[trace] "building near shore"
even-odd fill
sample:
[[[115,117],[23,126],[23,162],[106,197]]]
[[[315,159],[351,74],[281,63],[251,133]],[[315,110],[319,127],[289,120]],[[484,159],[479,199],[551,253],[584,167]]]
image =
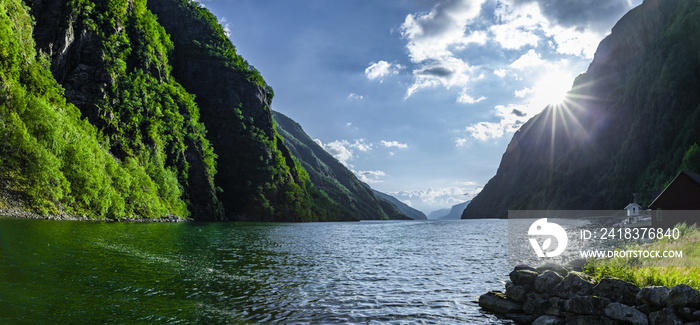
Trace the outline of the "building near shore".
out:
[[[687,171],[681,171],[673,180],[651,204],[649,207],[652,211],[652,227],[668,228],[673,227],[676,223],[684,222],[689,225],[694,224],[700,225],[700,175]]]

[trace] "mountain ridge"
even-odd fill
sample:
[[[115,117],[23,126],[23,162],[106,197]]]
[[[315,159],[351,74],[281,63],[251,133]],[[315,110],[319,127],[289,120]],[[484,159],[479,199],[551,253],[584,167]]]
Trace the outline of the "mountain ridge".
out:
[[[505,217],[509,209],[619,209],[627,203],[632,194],[658,190],[676,174],[686,151],[700,139],[700,134],[694,126],[700,119],[700,58],[695,54],[699,49],[696,41],[700,35],[700,27],[694,18],[699,12],[697,4],[686,0],[648,0],[624,16],[614,27],[611,34],[602,41],[587,72],[577,77],[569,94],[567,106],[549,106],[522,126],[514,135],[504,154],[496,174],[466,208],[461,218]]]
[[[327,152],[307,135],[301,126],[291,118],[277,111],[272,111],[279,132],[293,155],[299,159],[300,163],[309,174],[312,183],[332,200],[351,213],[364,220],[388,219],[397,220],[412,219],[403,212],[395,203],[383,198],[378,198],[377,193],[368,185],[360,181],[353,172],[340,163],[337,159]]]

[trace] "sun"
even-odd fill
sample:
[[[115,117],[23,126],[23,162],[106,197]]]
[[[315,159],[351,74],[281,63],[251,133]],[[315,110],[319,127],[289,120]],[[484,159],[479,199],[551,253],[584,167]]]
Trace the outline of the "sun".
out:
[[[556,70],[554,71],[550,71],[544,74],[536,83],[533,90],[533,102],[540,106],[555,105],[559,105],[563,103],[567,97],[567,93],[571,88],[573,81],[573,77],[569,74],[560,70]]]

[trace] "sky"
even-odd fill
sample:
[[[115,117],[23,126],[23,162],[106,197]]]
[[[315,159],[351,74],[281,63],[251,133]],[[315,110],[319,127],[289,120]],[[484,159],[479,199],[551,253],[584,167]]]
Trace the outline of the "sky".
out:
[[[496,172],[502,156],[514,132],[547,105],[561,101],[577,75],[585,71],[592,60],[598,43],[607,35],[620,17],[642,0],[393,0],[200,0],[217,18],[240,54],[259,71],[276,93],[271,107],[297,121],[311,138],[373,188],[392,195],[426,214],[472,199]]]

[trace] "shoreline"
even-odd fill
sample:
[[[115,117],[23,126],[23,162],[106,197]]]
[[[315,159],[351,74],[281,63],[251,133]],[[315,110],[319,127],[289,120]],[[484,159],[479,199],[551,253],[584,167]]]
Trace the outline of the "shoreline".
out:
[[[43,215],[30,211],[15,207],[0,207],[0,218],[9,218],[26,219],[45,220],[68,221],[81,221],[104,222],[121,222],[144,223],[149,223],[153,222],[157,223],[164,222],[190,222],[191,220],[178,217],[173,215],[167,217],[155,219],[140,218],[126,219],[99,219],[91,218],[86,215],[75,215],[63,212],[56,214]]]

